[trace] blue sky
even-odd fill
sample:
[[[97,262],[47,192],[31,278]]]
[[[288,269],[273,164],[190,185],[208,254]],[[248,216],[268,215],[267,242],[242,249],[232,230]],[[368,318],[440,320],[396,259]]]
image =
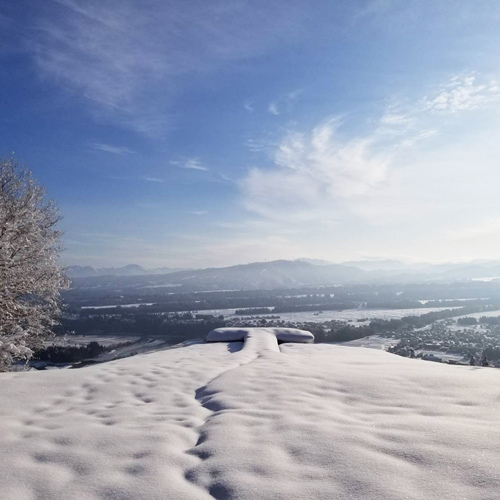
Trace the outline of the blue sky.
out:
[[[398,258],[410,261],[441,261],[497,258],[500,254],[500,1],[316,1],[198,1],[62,0],[38,2],[0,0],[0,155],[14,154],[58,202],[64,219],[64,263],[103,266],[137,263],[145,266],[194,267],[222,266],[253,261],[307,257],[338,261],[368,258]]]

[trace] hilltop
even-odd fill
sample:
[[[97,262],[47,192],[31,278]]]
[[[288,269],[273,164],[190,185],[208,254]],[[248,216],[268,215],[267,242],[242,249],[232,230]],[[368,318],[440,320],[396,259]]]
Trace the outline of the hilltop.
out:
[[[497,370],[426,363],[368,349],[289,341],[310,342],[307,332],[266,329],[235,329],[212,333],[212,339],[224,341],[167,350],[77,370],[0,374],[2,389],[0,411],[0,486],[3,498],[10,500],[47,500],[56,498],[89,500],[222,499],[390,499],[496,499],[500,485],[500,462],[498,418],[500,374]]]

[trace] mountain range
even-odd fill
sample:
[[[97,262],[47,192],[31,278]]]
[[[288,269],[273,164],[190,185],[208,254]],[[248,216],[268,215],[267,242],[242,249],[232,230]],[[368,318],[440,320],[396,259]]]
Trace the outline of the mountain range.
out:
[[[186,289],[215,290],[266,289],[297,287],[301,286],[336,285],[351,283],[394,283],[439,281],[444,282],[475,279],[489,280],[500,276],[500,261],[476,261],[465,263],[427,264],[417,264],[407,265],[399,261],[386,260],[376,261],[353,261],[341,263],[301,259],[293,261],[285,260],[261,262],[218,268],[179,270],[169,268],[145,269],[136,265],[131,265],[120,268],[97,268],[74,266],[67,270],[76,287],[98,285],[106,287],[128,286],[141,287],[182,287]]]
[[[80,278],[98,276],[142,276],[154,274],[167,274],[173,272],[179,271],[184,269],[163,267],[158,268],[148,269],[136,264],[131,264],[121,267],[97,268],[90,266],[73,265],[66,268],[66,273],[69,278]]]

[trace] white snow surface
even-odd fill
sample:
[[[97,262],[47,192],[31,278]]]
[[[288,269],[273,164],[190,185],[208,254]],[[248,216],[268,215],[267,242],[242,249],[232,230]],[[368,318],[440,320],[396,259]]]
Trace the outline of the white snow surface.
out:
[[[370,349],[321,344],[277,343],[276,332],[256,329],[245,332],[245,342],[211,343],[146,354],[77,370],[0,374],[0,497],[4,500],[94,500],[271,499],[276,500],[343,499],[389,500],[394,499],[444,499],[491,500],[500,498],[500,370],[426,363]]]
[[[312,333],[308,331],[292,328],[239,328],[223,327],[210,331],[206,338],[207,342],[218,342],[247,341],[254,338],[261,339],[267,339],[271,345],[276,345],[276,339],[282,342],[313,343],[314,337]]]

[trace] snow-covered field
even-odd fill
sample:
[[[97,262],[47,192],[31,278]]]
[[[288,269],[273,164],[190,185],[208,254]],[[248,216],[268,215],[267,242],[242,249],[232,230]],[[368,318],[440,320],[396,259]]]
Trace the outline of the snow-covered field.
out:
[[[251,315],[235,315],[236,308],[226,309],[218,309],[194,311],[182,311],[176,314],[181,314],[190,312],[196,314],[217,316],[222,315],[227,319],[238,319],[255,316],[263,317],[270,316],[278,316],[287,321],[299,323],[302,322],[321,322],[333,320],[350,321],[356,321],[378,319],[399,319],[406,316],[418,316],[432,312],[448,309],[456,309],[456,307],[434,307],[420,308],[398,309],[365,309],[361,308],[338,311],[323,311],[318,314],[318,311],[314,311],[283,313],[275,313]],[[149,306],[153,303],[134,303],[120,306],[123,308],[135,308],[141,306]],[[115,306],[96,306],[92,309],[107,309],[117,307]],[[86,306],[81,309],[91,308]]]
[[[7,500],[94,500],[271,499],[275,500],[344,499],[388,500],[395,499],[499,499],[500,484],[500,370],[424,363],[376,350],[335,345],[286,343],[278,346],[272,330],[257,329],[243,342],[201,344],[138,356],[78,370],[0,374],[0,498]]]
[[[373,335],[354,340],[338,343],[334,343],[334,345],[342,345],[352,347],[359,347],[375,349],[380,349],[387,350],[391,346],[397,345],[400,339],[392,338],[382,337],[378,335]]]
[[[153,303],[132,303],[130,304],[126,304],[122,305],[118,304],[114,305],[94,306],[85,306],[81,307],[82,310],[89,309],[107,309],[119,307],[124,308],[137,308],[141,306],[151,306],[155,304]]]
[[[351,309],[347,309],[340,311],[322,311],[319,315],[317,311],[312,311],[302,312],[258,314],[256,316],[264,317],[269,316],[278,316],[283,320],[297,323],[306,322],[313,322],[315,323],[333,320],[358,322],[363,325],[363,320],[369,321],[375,319],[399,319],[406,316],[418,316],[432,312],[448,309],[455,309],[458,307],[430,307],[428,308],[388,309],[367,309],[361,308]],[[208,314],[216,316],[222,315],[227,319],[241,319],[247,317],[252,317],[252,315],[235,315],[236,309],[215,309],[213,310],[199,311],[198,314]]]

